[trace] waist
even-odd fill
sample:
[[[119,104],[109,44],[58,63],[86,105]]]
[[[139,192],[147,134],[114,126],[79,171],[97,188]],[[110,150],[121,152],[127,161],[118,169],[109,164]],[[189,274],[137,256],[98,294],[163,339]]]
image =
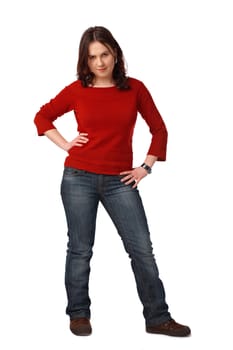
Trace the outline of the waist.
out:
[[[132,169],[133,156],[132,152],[126,152],[122,153],[118,152],[88,152],[83,149],[77,149],[77,147],[71,150],[65,160],[65,167],[71,167],[88,171],[93,173],[100,174],[115,175],[119,175],[120,172]]]

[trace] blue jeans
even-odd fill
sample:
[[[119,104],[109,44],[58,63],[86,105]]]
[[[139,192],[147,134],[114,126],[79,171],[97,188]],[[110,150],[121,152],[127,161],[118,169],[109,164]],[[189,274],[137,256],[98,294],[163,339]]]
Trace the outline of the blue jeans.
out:
[[[94,243],[97,209],[100,201],[110,216],[123,242],[125,249],[131,260],[131,265],[136,281],[138,295],[143,305],[143,312],[145,319],[147,325],[157,325],[171,319],[165,299],[165,293],[162,281],[160,280],[157,266],[154,258],[152,245],[146,217],[141,199],[137,188],[133,189],[130,185],[126,185],[120,181],[122,176],[118,175],[104,175],[92,173],[81,170],[65,167],[61,187],[61,193],[67,221],[68,229],[68,245],[66,261],[65,280],[68,302],[66,313],[73,319],[80,317],[85,317],[90,318],[89,278],[90,270],[90,260],[92,256]]]

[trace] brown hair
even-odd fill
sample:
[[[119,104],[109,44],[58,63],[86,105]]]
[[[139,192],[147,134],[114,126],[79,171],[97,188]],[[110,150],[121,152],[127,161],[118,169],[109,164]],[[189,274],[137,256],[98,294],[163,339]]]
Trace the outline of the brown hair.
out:
[[[113,72],[113,78],[115,82],[117,87],[122,90],[126,90],[130,88],[128,82],[128,77],[127,79],[123,54],[122,50],[117,42],[114,38],[109,30],[104,27],[100,26],[95,26],[87,29],[83,34],[80,41],[79,48],[79,56],[77,66],[77,78],[80,79],[83,86],[86,87],[92,84],[94,75],[90,70],[88,66],[88,54],[89,44],[95,41],[99,42],[111,49],[116,55],[116,61]]]

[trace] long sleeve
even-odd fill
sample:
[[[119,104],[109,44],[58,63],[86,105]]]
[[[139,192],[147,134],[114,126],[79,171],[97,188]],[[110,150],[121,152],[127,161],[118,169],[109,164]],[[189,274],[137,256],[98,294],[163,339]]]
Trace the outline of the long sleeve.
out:
[[[34,122],[37,128],[38,135],[41,136],[43,135],[45,131],[56,128],[55,127],[53,122],[59,117],[66,113],[71,111],[73,109],[74,93],[74,87],[75,83],[73,83],[66,87],[60,92],[59,92],[57,96],[52,99],[47,103],[41,107],[39,111],[35,115]]]
[[[151,154],[152,155],[157,156],[159,161],[165,161],[166,159],[167,142],[168,134],[165,123],[164,122],[154,102],[150,93],[143,83],[141,83],[141,86],[138,92],[138,110],[141,115],[145,120],[149,127],[152,138],[150,146],[147,154]]]

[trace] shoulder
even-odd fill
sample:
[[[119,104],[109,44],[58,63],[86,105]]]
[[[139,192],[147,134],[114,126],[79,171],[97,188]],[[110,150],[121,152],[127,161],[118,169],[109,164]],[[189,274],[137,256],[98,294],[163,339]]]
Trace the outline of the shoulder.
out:
[[[77,81],[74,81],[69,84],[65,85],[65,86],[60,92],[58,95],[69,99],[73,97],[78,95],[79,93],[83,88],[80,80],[75,80]]]
[[[75,90],[80,89],[82,88],[81,81],[79,80],[77,80],[72,82],[66,86],[65,85],[65,89],[71,90]]]
[[[145,85],[141,80],[131,77],[128,78],[129,84],[131,88],[132,89],[138,92],[144,92],[148,91],[147,87]]]
[[[133,90],[138,93],[136,94],[142,95],[146,94],[147,96],[148,92],[150,94],[149,90],[148,89],[144,83],[140,80],[132,77],[127,78],[129,79],[129,84],[132,90]]]
[[[128,77],[128,79],[129,83],[132,88],[138,88],[142,86],[143,85],[142,81],[141,81],[137,79],[132,77]]]

